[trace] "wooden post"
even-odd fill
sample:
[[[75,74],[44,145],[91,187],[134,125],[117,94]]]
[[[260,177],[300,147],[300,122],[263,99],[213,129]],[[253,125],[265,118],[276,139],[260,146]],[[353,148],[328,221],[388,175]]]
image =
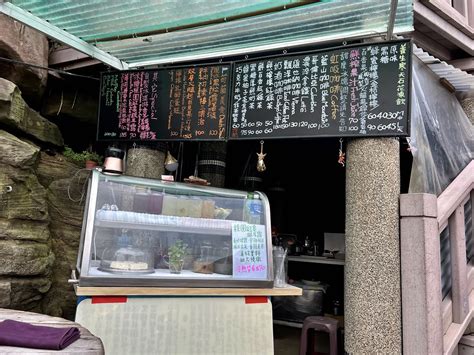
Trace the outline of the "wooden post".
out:
[[[403,354],[441,354],[443,350],[443,342],[441,278],[440,245],[437,217],[437,199],[435,195],[427,194],[404,194],[400,196],[401,234],[401,261],[403,348]]]
[[[449,230],[451,249],[452,281],[452,299],[453,305],[452,309],[453,315],[453,322],[460,324],[462,324],[469,311],[468,296],[467,273],[466,245],[465,236],[464,205],[460,205],[449,218]]]
[[[468,22],[468,9],[467,0],[453,0],[453,6],[456,11],[457,11],[466,18],[466,25]]]
[[[468,18],[468,22],[471,27],[474,27],[474,2],[472,1],[468,1],[468,12],[467,16]]]
[[[474,190],[471,190],[470,194],[471,210],[471,240],[474,240]]]

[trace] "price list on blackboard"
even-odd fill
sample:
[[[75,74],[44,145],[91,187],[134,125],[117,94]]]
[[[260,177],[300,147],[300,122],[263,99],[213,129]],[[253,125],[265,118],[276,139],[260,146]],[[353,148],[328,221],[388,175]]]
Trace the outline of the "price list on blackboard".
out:
[[[409,41],[405,40],[346,47],[294,56],[264,59],[257,61],[236,63],[235,67],[230,118],[231,122],[230,139],[283,138],[313,136],[339,137],[346,136],[403,136],[408,134],[408,120],[411,46]]]
[[[223,65],[137,71],[128,71],[103,74],[101,78],[100,107],[99,111],[98,140],[152,141],[157,140],[187,140],[191,139],[214,140],[221,140],[226,138],[228,84],[229,86],[230,66]]]

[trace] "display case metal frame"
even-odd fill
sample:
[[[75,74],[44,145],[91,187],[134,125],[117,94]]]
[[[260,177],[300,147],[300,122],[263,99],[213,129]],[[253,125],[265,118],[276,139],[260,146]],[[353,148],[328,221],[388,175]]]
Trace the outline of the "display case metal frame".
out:
[[[101,176],[110,181],[126,183],[159,188],[165,190],[175,190],[192,193],[193,191],[215,197],[247,198],[249,192],[193,185],[127,176],[115,176],[105,175],[97,170],[93,170],[89,182],[79,249],[79,253],[76,266],[79,274],[79,286],[87,287],[92,286],[98,287],[115,286],[146,287],[186,287],[259,288],[273,288],[273,270],[270,213],[269,202],[265,194],[258,192],[251,192],[261,200],[264,208],[266,239],[267,279],[245,279],[235,278],[231,275],[224,277],[203,276],[198,278],[187,278],[183,276],[167,277],[123,274],[125,275],[115,274],[108,276],[93,276],[89,274],[89,270],[91,262],[92,242],[94,235],[94,228],[97,228],[96,218],[98,191]],[[136,225],[137,229],[144,228],[157,231],[164,231],[168,227],[157,225]],[[200,230],[192,230],[186,226],[185,231],[199,234]],[[122,228],[119,226],[107,225],[107,227]],[[179,227],[173,227],[173,231],[179,231]],[[212,229],[203,231],[212,234]],[[216,233],[222,235],[222,232]]]

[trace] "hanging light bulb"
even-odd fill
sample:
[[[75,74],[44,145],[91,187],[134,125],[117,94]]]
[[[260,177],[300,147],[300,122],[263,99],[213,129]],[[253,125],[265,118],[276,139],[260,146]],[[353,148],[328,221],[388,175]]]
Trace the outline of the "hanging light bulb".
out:
[[[168,150],[164,165],[166,169],[167,170],[171,172],[176,170],[178,168],[179,164],[177,160],[173,157],[169,151]]]

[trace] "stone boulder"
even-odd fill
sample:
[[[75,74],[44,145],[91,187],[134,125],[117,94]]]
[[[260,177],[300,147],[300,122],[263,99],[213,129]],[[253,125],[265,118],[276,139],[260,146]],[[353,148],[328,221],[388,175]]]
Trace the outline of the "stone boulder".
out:
[[[16,21],[5,15],[0,14],[0,52],[0,56],[19,61],[44,67],[48,67],[48,52],[49,48],[47,38],[39,32],[28,27],[21,23]],[[0,62],[0,76],[17,84],[24,96],[26,101],[33,107],[38,109],[46,86],[48,73],[46,70],[25,65],[4,62]]]
[[[69,178],[74,176],[79,169],[77,165],[70,162],[61,154],[57,154],[51,155],[44,152],[40,152],[40,157],[36,171],[38,178],[39,182],[46,188],[54,181]]]
[[[15,84],[5,79],[0,78],[0,123],[12,129],[23,133],[45,143],[61,147],[64,145],[63,138],[59,129],[55,124],[44,118],[40,114],[29,107],[23,99],[20,91]]]
[[[51,281],[45,277],[36,277],[32,278],[8,278],[0,279],[0,308],[8,308],[38,312],[42,311],[41,302],[45,293],[50,289]]]
[[[0,275],[23,276],[28,276],[45,275],[49,273],[54,260],[54,256],[51,251],[49,245],[41,243],[30,242],[14,240],[0,240],[0,260],[3,260],[0,264]]]
[[[2,130],[0,130],[0,164],[5,164],[9,165],[13,167],[22,168],[28,168],[33,166],[36,162],[38,157],[39,149],[37,146],[31,144],[21,140],[17,138],[17,137]]]

